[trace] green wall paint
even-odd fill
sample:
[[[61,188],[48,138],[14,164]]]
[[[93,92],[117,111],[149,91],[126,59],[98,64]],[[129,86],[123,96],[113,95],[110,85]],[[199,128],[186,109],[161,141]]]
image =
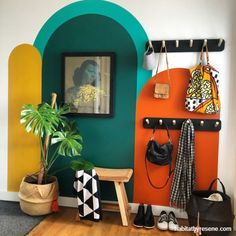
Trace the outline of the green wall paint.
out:
[[[124,27],[129,33],[133,41],[136,48],[137,54],[137,80],[136,99],[143,86],[150,77],[151,73],[142,69],[142,62],[144,49],[144,45],[148,39],[146,34],[140,23],[136,19],[133,15],[123,8],[113,3],[101,0],[87,0],[83,1],[79,1],[71,4],[61,9],[54,14],[50,18],[44,25],[41,29],[35,40],[34,45],[40,52],[43,57],[45,48],[49,39],[56,29],[60,27],[62,24],[75,17],[84,15],[89,14],[97,14],[105,16],[111,18]]]
[[[127,31],[119,24],[110,18],[94,14],[90,14],[76,17],[63,24],[53,33],[46,46],[44,51],[43,62],[43,99],[49,101],[51,92],[55,90],[58,94],[58,101],[61,101],[61,52],[115,52],[116,56],[115,63],[114,86],[114,116],[111,118],[97,118],[73,117],[78,123],[84,140],[82,156],[99,166],[117,168],[125,168],[129,167],[133,168],[134,159],[134,134],[136,97],[137,77],[137,54],[135,46],[132,39]],[[60,187],[60,194],[63,196],[72,196],[72,184],[74,173],[70,170],[61,172],[58,176]],[[101,186],[103,199],[114,200],[114,186],[108,183]],[[132,202],[133,180],[127,186],[127,190],[129,198]],[[56,165],[63,166],[69,160],[66,158],[62,158]]]

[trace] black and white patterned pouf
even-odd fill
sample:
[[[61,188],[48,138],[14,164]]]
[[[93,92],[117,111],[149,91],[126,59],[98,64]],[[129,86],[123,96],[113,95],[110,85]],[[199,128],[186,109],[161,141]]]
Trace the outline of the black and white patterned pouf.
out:
[[[74,189],[75,189],[77,193],[77,197],[79,213],[81,219],[86,219],[96,221],[101,220],[101,206],[100,191],[99,180],[95,170],[93,169],[89,171],[79,170],[81,171],[76,171],[74,185]]]

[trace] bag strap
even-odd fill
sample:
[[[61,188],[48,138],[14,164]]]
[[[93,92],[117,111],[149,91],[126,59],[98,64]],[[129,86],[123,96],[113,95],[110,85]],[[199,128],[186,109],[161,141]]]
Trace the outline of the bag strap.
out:
[[[165,187],[168,183],[171,176],[174,171],[174,170],[175,169],[171,170],[171,161],[169,164],[169,172],[168,177],[165,183],[163,184],[165,185],[159,186],[154,185],[152,181],[151,180],[148,170],[147,163],[147,157],[145,157],[145,166],[148,179],[149,183],[153,188],[157,189],[161,189]]]
[[[147,55],[151,55],[149,54],[154,53],[154,49],[152,44],[150,40],[148,41],[148,45],[147,49],[144,54]]]
[[[199,201],[195,200],[197,207],[199,215],[200,213],[204,213],[208,211],[210,208],[211,207],[214,205],[214,202],[210,201],[208,203],[209,205],[206,209],[202,210],[200,205],[199,207]],[[213,180],[210,185],[208,189],[208,191],[212,191],[213,184],[218,180],[220,183],[222,187],[224,195],[225,193],[226,195],[225,187],[219,178],[217,178]]]
[[[167,134],[169,142],[171,142],[171,138],[168,126],[167,126],[166,122],[163,121],[163,125],[164,125],[167,132]],[[153,129],[152,135],[150,139],[151,140],[153,140],[155,135],[155,133],[157,129],[157,125],[155,125]]]
[[[154,185],[152,181],[151,180],[148,170],[147,163],[147,156],[145,156],[145,166],[148,179],[149,182],[152,187],[156,189],[161,189],[165,187],[168,183],[171,176],[174,171],[174,168],[172,171],[171,162],[170,160],[169,164],[169,172],[168,177],[166,181],[163,186],[158,186]],[[169,141],[170,143],[171,141],[171,139],[169,130],[167,125],[164,121],[163,123],[166,129]],[[154,139],[154,135],[157,129],[157,126],[154,126],[154,127],[151,139],[152,140]],[[167,144],[168,151],[170,152],[169,147]]]
[[[167,54],[167,49],[166,45],[162,46],[161,45],[160,54],[159,52],[158,62],[154,78],[155,83],[157,82],[158,72],[161,59],[161,57],[163,49],[164,49],[166,59],[166,63],[168,75],[168,82],[169,86],[171,85],[171,81],[170,77],[169,66]]]
[[[217,178],[213,180],[210,185],[208,189],[208,191],[211,191],[214,183],[218,180],[220,183],[222,187],[223,193],[226,194],[225,187],[222,182],[219,178]]]
[[[206,50],[205,52],[207,64],[209,64],[209,56],[207,42],[204,46],[204,42],[203,44],[200,55],[200,63],[201,65],[203,61],[204,49],[205,46]]]

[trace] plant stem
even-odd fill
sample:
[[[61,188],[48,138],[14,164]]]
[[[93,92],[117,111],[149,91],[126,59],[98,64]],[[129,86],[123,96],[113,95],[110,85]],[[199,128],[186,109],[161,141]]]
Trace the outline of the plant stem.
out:
[[[44,143],[43,148],[44,154],[41,160],[41,165],[40,172],[38,178],[38,184],[42,184],[43,178],[46,182],[46,176],[47,172],[45,164],[47,164],[48,154],[48,149],[50,140],[50,136],[48,135],[47,134],[44,140]],[[54,108],[56,103],[56,99],[57,97],[56,93],[53,93],[51,94],[52,98],[51,103],[52,108]]]
[[[49,170],[57,159],[58,155],[58,153],[57,155],[59,147],[57,147],[57,148],[53,154],[53,155],[49,161],[48,160],[47,171],[49,171]]]
[[[39,137],[40,143],[41,156],[41,160],[45,159],[44,158],[43,145],[43,141],[41,137]]]
[[[64,167],[60,169],[56,170],[49,174],[52,175],[56,175],[54,174],[63,170],[71,168],[69,167],[71,166],[68,166]]]

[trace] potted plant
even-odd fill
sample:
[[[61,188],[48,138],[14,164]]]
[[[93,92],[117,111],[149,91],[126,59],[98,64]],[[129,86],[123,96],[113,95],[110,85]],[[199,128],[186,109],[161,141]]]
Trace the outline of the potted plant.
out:
[[[78,132],[78,128],[75,122],[70,122],[65,115],[70,112],[70,107],[66,104],[60,107],[57,107],[56,102],[56,94],[52,93],[52,101],[51,105],[44,102],[36,107],[31,104],[26,104],[22,107],[20,119],[20,123],[24,125],[26,132],[31,132],[39,137],[40,141],[41,158],[40,169],[37,173],[24,177],[21,183],[19,192],[20,204],[22,211],[30,215],[42,215],[50,213],[53,211],[57,211],[58,185],[56,177],[51,175],[50,171],[57,159],[62,156],[69,157],[79,157],[77,160],[72,160],[70,163],[70,167],[75,170],[81,170],[79,169],[89,170],[93,168],[93,164],[80,157],[79,158],[82,148],[82,138]],[[66,168],[64,166],[61,170]]]

